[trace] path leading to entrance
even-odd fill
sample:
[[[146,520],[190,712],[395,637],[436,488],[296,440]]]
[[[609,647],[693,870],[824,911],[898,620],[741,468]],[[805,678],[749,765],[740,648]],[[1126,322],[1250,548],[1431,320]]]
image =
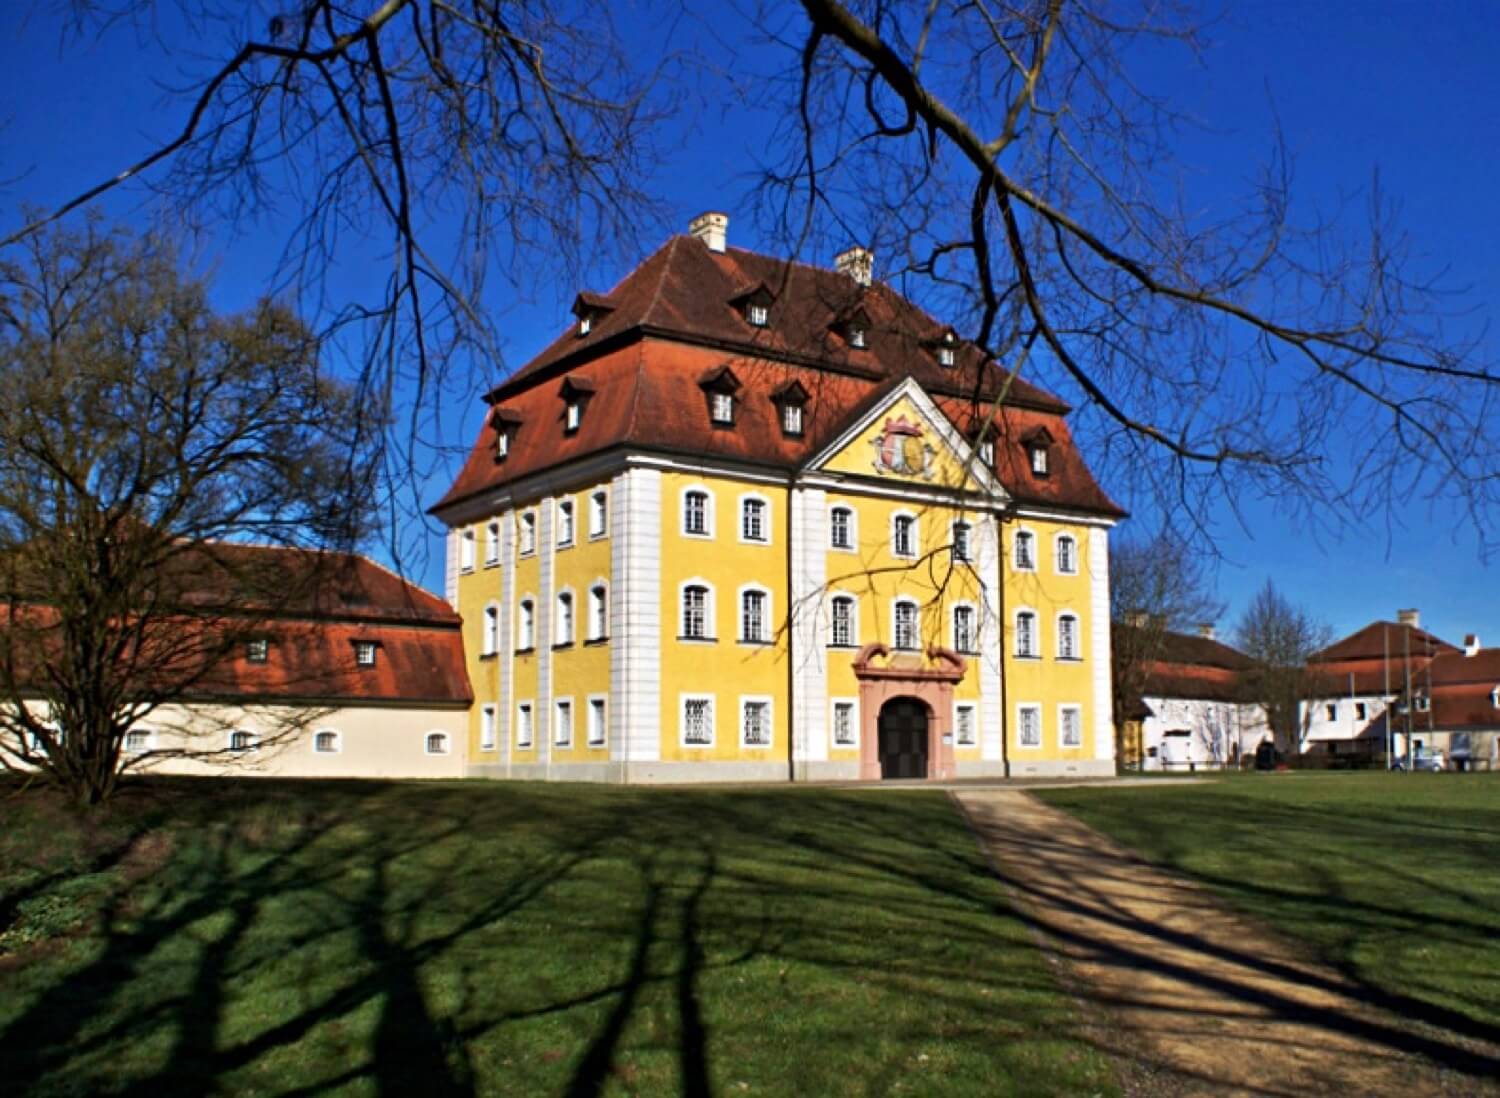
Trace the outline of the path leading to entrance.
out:
[[[1500,1078],[1500,1049],[1485,1048],[1412,1025],[1373,1004],[1373,994],[1327,968],[1307,962],[1259,927],[1229,912],[1204,889],[1151,865],[1065,813],[1015,790],[965,790],[952,792],[989,852],[994,869],[1053,948],[1071,964],[1075,994],[1091,1006],[1090,1039],[1134,1067],[1128,1085],[1142,1094],[1362,1095],[1497,1094],[1500,1088],[1481,1080]]]

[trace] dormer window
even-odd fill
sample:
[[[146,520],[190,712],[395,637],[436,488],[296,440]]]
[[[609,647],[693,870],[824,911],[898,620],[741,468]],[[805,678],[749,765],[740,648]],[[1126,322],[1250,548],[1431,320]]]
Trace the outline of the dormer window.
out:
[[[809,398],[807,391],[798,381],[794,380],[783,384],[772,392],[772,401],[778,406],[783,434],[789,437],[799,437],[803,435],[805,427],[805,408]]]
[[[1022,437],[1022,442],[1026,449],[1031,473],[1037,477],[1047,477],[1050,472],[1050,449],[1054,440],[1045,427],[1039,427]]]
[[[563,380],[560,393],[565,403],[564,414],[564,423],[565,433],[572,434],[578,430],[588,402],[595,392],[595,384],[589,379],[570,375]]]
[[[496,406],[490,413],[489,422],[496,434],[494,455],[497,462],[503,461],[509,454],[514,437],[522,422],[520,415],[512,410]]]
[[[764,282],[759,282],[746,288],[741,289],[730,298],[730,304],[739,308],[747,324],[753,327],[762,328],[768,327],[770,322],[770,308],[776,298]]]
[[[572,310],[577,319],[577,335],[581,338],[590,334],[597,322],[614,309],[614,305],[604,296],[584,290],[575,299]]]
[[[862,307],[857,307],[840,321],[837,329],[842,335],[847,345],[853,349],[863,349],[867,347],[870,328],[870,320]]]
[[[269,642],[267,638],[260,637],[248,640],[246,646],[246,660],[251,663],[264,664],[268,662],[269,650]]]
[[[363,668],[373,668],[376,664],[376,653],[377,647],[374,641],[354,641],[356,666]]]
[[[711,418],[714,423],[722,425],[732,425],[734,418],[734,398],[732,394],[724,392],[716,392],[711,394]]]
[[[763,304],[751,303],[747,309],[747,319],[750,324],[756,327],[766,327],[769,322],[769,307]]]
[[[978,456],[981,463],[988,468],[994,466],[994,440],[986,439],[979,443],[978,450]]]
[[[941,336],[928,344],[940,366],[950,368],[956,365],[959,340],[955,332],[950,327]]]
[[[736,394],[742,386],[728,365],[712,369],[699,378],[699,383],[706,395],[710,422],[715,426],[733,426],[735,419]]]

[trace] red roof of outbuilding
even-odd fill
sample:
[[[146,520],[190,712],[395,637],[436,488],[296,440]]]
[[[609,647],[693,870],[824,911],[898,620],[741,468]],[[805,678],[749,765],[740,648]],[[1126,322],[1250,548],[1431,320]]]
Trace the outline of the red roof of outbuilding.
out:
[[[495,427],[484,426],[459,476],[434,509],[572,460],[623,446],[753,462],[791,470],[819,453],[895,384],[909,376],[931,394],[960,429],[966,426],[975,404],[998,397],[1006,373],[967,344],[959,346],[954,367],[940,366],[933,347],[949,329],[883,284],[862,287],[847,275],[734,249],[715,254],[693,236],[675,236],[604,297],[612,309],[595,318],[586,336],[571,327],[486,398],[519,422],[504,460],[495,461]],[[1095,482],[1064,423],[1065,403],[1018,377],[1007,390],[997,446],[997,474],[1017,499],[1119,516],[1123,513]],[[700,382],[706,372],[728,365],[740,383],[733,427],[712,425]],[[595,390],[576,432],[563,431],[564,406],[555,386],[543,382],[564,376],[584,378]],[[1055,438],[1051,476],[1035,478],[1014,440],[1041,425]],[[808,393],[801,436],[782,434],[776,394],[795,382]],[[763,285],[774,295],[768,327],[753,327],[733,303],[747,288]],[[837,322],[858,308],[870,319],[867,348],[848,345]]]

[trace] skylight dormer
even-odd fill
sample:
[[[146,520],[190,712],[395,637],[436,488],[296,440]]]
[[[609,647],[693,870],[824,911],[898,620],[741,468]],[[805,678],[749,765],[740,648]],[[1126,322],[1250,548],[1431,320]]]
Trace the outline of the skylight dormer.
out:
[[[516,434],[523,421],[521,416],[513,410],[497,406],[491,409],[488,419],[489,425],[495,431],[494,458],[497,463],[503,461],[508,457]]]
[[[706,396],[710,423],[716,427],[732,427],[736,419],[738,399],[737,395],[742,386],[739,380],[728,365],[722,365],[709,371],[700,377],[699,384]]]
[[[1028,465],[1033,476],[1046,477],[1050,475],[1051,467],[1050,453],[1054,443],[1053,437],[1045,427],[1038,427],[1023,436],[1021,441],[1027,453]]]
[[[560,394],[564,402],[564,429],[566,434],[573,434],[578,430],[588,403],[596,391],[596,387],[593,381],[585,377],[569,375],[562,382]]]
[[[806,409],[810,395],[798,380],[792,380],[777,387],[772,393],[771,398],[778,410],[778,416],[783,435],[787,437],[800,438],[805,433],[806,423]]]
[[[588,335],[601,320],[614,310],[615,306],[605,296],[587,291],[578,293],[571,310],[578,320],[577,334],[580,338]]]
[[[948,369],[956,366],[958,353],[962,343],[953,328],[948,328],[940,335],[928,343],[929,349],[938,365]]]
[[[863,306],[857,306],[843,317],[837,325],[837,330],[849,348],[859,350],[867,349],[869,345],[869,335],[871,326],[869,317]]]
[[[730,299],[730,303],[738,309],[746,323],[755,328],[766,328],[770,326],[772,306],[776,297],[762,281],[752,286],[738,292]]]

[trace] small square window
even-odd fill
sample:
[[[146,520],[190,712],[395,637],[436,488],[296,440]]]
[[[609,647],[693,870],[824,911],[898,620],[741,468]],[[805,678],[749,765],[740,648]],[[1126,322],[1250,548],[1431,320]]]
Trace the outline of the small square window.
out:
[[[857,734],[855,724],[855,703],[851,701],[836,701],[833,707],[833,741],[835,746],[844,747],[853,747],[857,741]]]
[[[146,752],[150,745],[150,733],[142,730],[132,730],[126,733],[123,746],[126,753],[135,754]]]
[[[784,405],[782,411],[782,425],[784,433],[788,435],[801,435],[803,431],[803,407],[799,404],[789,404]]]
[[[252,638],[247,642],[246,651],[246,658],[249,663],[263,664],[268,662],[269,648],[268,638]]]
[[[994,444],[992,440],[984,440],[979,443],[978,450],[978,457],[981,464],[987,468],[994,466]]]
[[[950,367],[954,365],[955,361],[955,353],[953,348],[948,346],[943,346],[938,349],[938,358],[939,364],[945,367]]]
[[[592,315],[586,314],[579,318],[578,328],[578,332],[581,337],[590,333],[592,326]]]
[[[749,304],[747,311],[747,319],[750,324],[757,327],[766,327],[769,319],[768,307],[764,304]]]
[[[714,392],[711,396],[711,421],[716,424],[728,425],[733,423],[734,413],[734,399],[732,393]]]
[[[357,667],[374,667],[376,663],[376,643],[369,641],[357,641],[355,645],[355,655]]]
[[[1047,447],[1038,445],[1032,447],[1030,452],[1031,468],[1034,475],[1045,476],[1049,473],[1049,457]]]
[[[866,329],[860,326],[851,326],[848,330],[848,341],[850,346],[859,349],[864,349],[867,345]]]

